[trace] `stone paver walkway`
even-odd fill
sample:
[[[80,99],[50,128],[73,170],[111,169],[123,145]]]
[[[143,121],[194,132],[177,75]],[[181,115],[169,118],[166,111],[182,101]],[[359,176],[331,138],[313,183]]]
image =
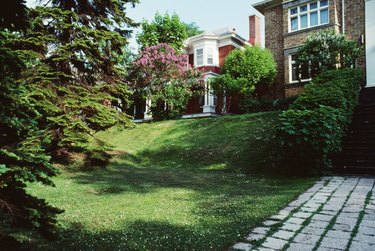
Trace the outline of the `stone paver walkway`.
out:
[[[260,226],[252,230],[250,234],[242,242],[236,243],[230,250],[286,250],[307,251],[311,250],[324,251],[353,250],[351,251],[364,250],[375,250],[375,178],[359,177],[336,177],[324,177],[317,181],[314,186],[309,189],[277,214],[271,217]]]

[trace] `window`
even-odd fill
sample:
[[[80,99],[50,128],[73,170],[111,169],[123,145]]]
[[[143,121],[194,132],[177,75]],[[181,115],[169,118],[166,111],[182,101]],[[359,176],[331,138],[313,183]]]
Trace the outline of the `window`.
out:
[[[297,54],[289,55],[290,83],[294,83],[300,81],[306,81],[311,80],[310,76],[310,72],[309,65],[307,64],[299,64],[298,61],[298,56]]]
[[[316,1],[296,7],[289,9],[289,31],[295,31],[304,29],[320,25],[329,24],[329,4],[328,0],[319,0],[321,1]]]
[[[211,48],[207,48],[207,64],[209,65],[213,65],[213,49]]]
[[[199,48],[201,49],[197,49],[196,52],[196,62],[197,66],[203,65],[204,62],[203,57],[203,48]]]

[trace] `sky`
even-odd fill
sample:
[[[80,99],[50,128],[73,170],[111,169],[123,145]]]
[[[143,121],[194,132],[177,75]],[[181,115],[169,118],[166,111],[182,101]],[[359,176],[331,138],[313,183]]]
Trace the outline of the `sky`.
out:
[[[213,31],[221,28],[228,27],[235,28],[238,34],[247,40],[249,36],[249,23],[248,18],[250,15],[257,14],[263,20],[263,16],[252,7],[253,4],[262,1],[260,0],[140,0],[140,3],[133,8],[129,5],[128,12],[127,10],[128,16],[137,22],[140,22],[144,19],[152,21],[156,12],[163,14],[167,12],[170,14],[176,13],[182,21],[189,23],[194,21],[203,31]],[[132,39],[130,41],[130,46],[136,49],[137,45],[135,40],[135,36],[140,30],[134,30]],[[36,1],[34,0],[27,0],[29,6]]]

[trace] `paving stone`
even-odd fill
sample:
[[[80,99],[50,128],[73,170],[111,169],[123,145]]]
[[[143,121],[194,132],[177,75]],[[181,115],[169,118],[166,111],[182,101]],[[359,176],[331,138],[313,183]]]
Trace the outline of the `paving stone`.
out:
[[[303,228],[301,232],[301,233],[313,235],[317,236],[321,236],[325,230],[324,228],[318,228],[312,227],[306,226],[308,227]]]
[[[294,214],[293,213],[293,217],[304,219],[305,219],[309,218],[312,214],[313,213],[303,212],[299,212],[301,211],[297,212]]]
[[[270,248],[278,250],[282,249],[285,244],[287,244],[287,241],[271,237],[268,237],[262,245],[263,247]]]
[[[367,220],[363,219],[360,224],[362,226],[374,227],[375,225],[375,221]]]
[[[332,248],[324,247],[320,247],[315,251],[345,251],[341,249]]]
[[[320,214],[331,215],[335,215],[338,213],[334,211],[332,211],[323,210],[319,212]]]
[[[358,233],[361,234],[366,235],[375,236],[375,225],[372,226],[374,227],[363,226],[365,225],[360,225],[358,229]]]
[[[324,237],[320,244],[321,247],[333,248],[345,250],[347,246],[348,242],[349,244],[349,239],[340,239],[328,237]]]
[[[290,251],[312,251],[314,247],[314,245],[303,244],[299,243],[291,243],[288,249],[285,250]]]
[[[349,218],[353,218],[358,219],[359,215],[359,213],[346,213],[342,212],[341,214],[340,212],[340,217]]]
[[[316,210],[322,205],[322,203],[318,203],[311,201],[307,202],[305,205],[304,203],[304,207],[312,208]]]
[[[313,212],[317,211],[317,209],[308,207],[303,207],[302,206],[301,211],[306,212]]]
[[[338,230],[329,230],[326,235],[328,237],[339,239],[350,239],[351,235],[351,232],[346,232]]]
[[[331,211],[335,211],[335,212],[339,211],[342,207],[341,205],[332,205],[326,204],[323,208],[323,210]]]
[[[342,211],[342,212],[351,213],[358,213],[362,211],[363,210],[359,208],[345,207],[344,207]]]
[[[320,236],[311,235],[302,233],[299,233],[293,240],[293,242],[305,244],[308,244],[315,245],[315,244],[320,238]]]
[[[302,225],[302,223],[306,220],[304,219],[293,217],[289,218],[285,223],[289,223],[293,224]]]
[[[281,221],[288,217],[288,214],[283,214],[285,215],[279,214],[275,215],[274,215],[270,217],[270,220],[277,220]]]
[[[278,231],[272,235],[272,237],[279,238],[279,239],[288,240],[292,237],[294,236],[295,232],[282,230],[280,230]]]
[[[261,247],[255,250],[260,251],[273,251],[276,249],[267,248],[263,247]]]
[[[233,250],[250,251],[252,249],[252,245],[248,243],[240,242],[238,243],[237,243],[234,245],[232,247]]]
[[[337,230],[345,231],[349,232],[353,231],[353,230],[355,226],[355,225],[344,224],[340,223],[335,223],[332,229]]]
[[[257,241],[261,240],[262,239],[267,235],[263,234],[260,234],[253,233],[249,234],[246,238],[246,240],[250,242]]]
[[[321,221],[312,221],[307,225],[310,227],[312,227],[324,229],[328,226],[329,222]]]
[[[375,215],[367,214],[365,214],[363,220],[366,220],[375,221]]]
[[[375,250],[375,246],[373,246],[367,243],[355,241],[354,240],[351,244],[351,245],[349,249],[351,251],[366,251]]]
[[[254,229],[253,228],[252,233],[262,234],[266,234],[269,230],[271,228],[267,227],[258,227]]]
[[[339,215],[336,220],[336,223],[345,224],[346,224],[350,225],[354,227],[357,223],[357,219],[353,218],[350,218],[344,217],[340,215]]]
[[[323,221],[329,222],[333,217],[333,215],[316,214],[315,214],[312,218],[312,220]]]
[[[272,226],[280,222],[281,221],[268,220],[266,221],[265,222],[264,220],[263,225],[268,226]]]
[[[367,243],[371,245],[375,245],[375,236],[371,236],[365,235],[358,233],[357,234],[353,239],[353,240],[361,242],[363,242]]]
[[[282,227],[280,228],[282,229],[292,231],[296,231],[300,229],[301,227],[301,225],[294,224],[288,223],[284,223]]]

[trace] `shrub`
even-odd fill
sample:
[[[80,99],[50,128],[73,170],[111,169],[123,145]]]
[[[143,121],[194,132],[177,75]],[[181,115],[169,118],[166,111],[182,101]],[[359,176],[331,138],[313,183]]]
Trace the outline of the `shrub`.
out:
[[[212,79],[210,83],[216,94],[224,94],[228,98],[227,103],[227,111],[224,112],[230,111],[231,100],[240,93],[242,94],[249,95],[253,93],[259,85],[269,86],[272,84],[277,72],[276,68],[276,64],[272,54],[268,49],[263,49],[257,46],[246,46],[242,49],[236,49],[230,52],[230,53],[225,60],[222,75]]]
[[[271,100],[255,98],[254,97],[250,97],[242,100],[241,100],[239,105],[241,110],[241,112],[245,113],[262,112],[272,111],[287,110],[291,104],[295,101],[297,97],[293,97],[282,99]]]
[[[351,69],[329,71],[317,77],[312,83],[308,85],[304,91],[291,106],[289,110],[283,112],[280,116],[280,123],[278,129],[278,140],[283,150],[282,162],[291,170],[300,174],[323,173],[329,170],[331,163],[329,159],[330,154],[340,150],[342,139],[345,134],[347,125],[351,120],[354,109],[358,103],[359,85],[361,81],[361,73],[357,70]]]
[[[341,68],[348,68],[355,64],[356,59],[360,56],[361,51],[356,42],[354,41],[347,40],[344,34],[337,33],[333,30],[325,30],[320,32],[310,35],[299,49],[298,52],[299,56],[298,59],[301,63],[310,65],[310,74],[314,77],[326,71]]]

